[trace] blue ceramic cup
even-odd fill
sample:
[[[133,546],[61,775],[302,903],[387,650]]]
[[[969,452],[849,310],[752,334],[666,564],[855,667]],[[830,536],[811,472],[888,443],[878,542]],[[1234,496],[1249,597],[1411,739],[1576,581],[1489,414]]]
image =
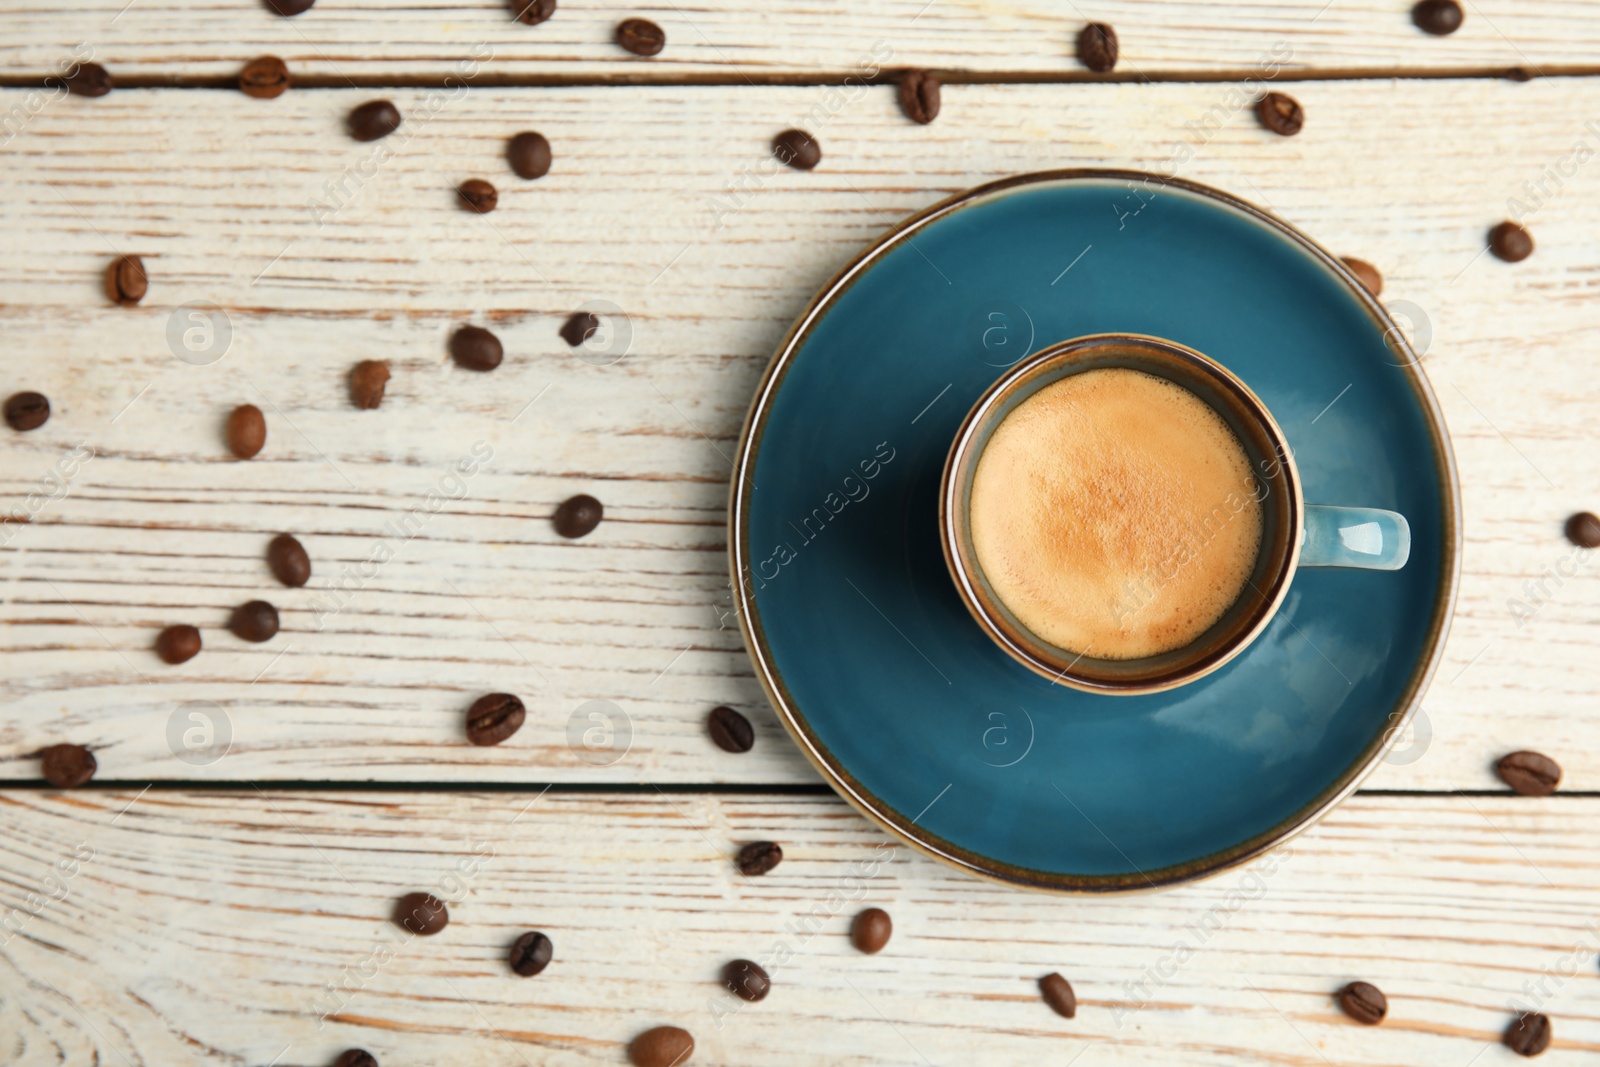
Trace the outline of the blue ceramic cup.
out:
[[[1174,341],[1134,334],[1099,334],[1060,342],[1037,352],[1007,371],[975,404],[956,435],[945,466],[940,496],[941,540],[945,558],[961,598],[982,629],[1009,655],[1040,675],[1080,690],[1117,695],[1143,694],[1174,688],[1212,673],[1242,652],[1266,627],[1280,607],[1298,567],[1338,567],[1396,571],[1407,563],[1411,530],[1402,514],[1380,509],[1306,505],[1294,459],[1283,432],[1258,396],[1219,363]],[[1041,389],[1070,375],[1106,368],[1133,369],[1171,381],[1199,397],[1222,417],[1244,448],[1258,484],[1263,523],[1259,553],[1243,592],[1221,618],[1189,645],[1135,660],[1098,658],[1048,642],[1022,625],[993,589],[978,562],[971,535],[969,501],[978,462],[993,431],[1019,405]]]

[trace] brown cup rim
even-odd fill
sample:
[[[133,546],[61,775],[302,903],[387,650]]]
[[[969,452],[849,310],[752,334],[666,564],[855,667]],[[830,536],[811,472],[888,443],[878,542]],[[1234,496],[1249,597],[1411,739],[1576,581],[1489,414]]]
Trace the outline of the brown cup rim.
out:
[[[1305,503],[1299,474],[1284,433],[1262,400],[1239,378],[1213,358],[1173,340],[1139,333],[1114,332],[1079,336],[1045,346],[1009,369],[974,403],[953,438],[942,475],[939,498],[940,541],[946,564],[961,600],[987,636],[1016,661],[1048,680],[1087,692],[1120,696],[1143,695],[1172,689],[1207,676],[1241,654],[1267,627],[1285,598],[1300,558]],[[1027,387],[1031,393],[1069,375],[1039,376],[1037,371],[1055,362],[1067,366],[1091,352],[1119,349],[1132,352],[1154,349],[1190,367],[1232,395],[1266,434],[1281,465],[1283,487],[1292,504],[1288,514],[1287,546],[1266,590],[1257,590],[1259,604],[1225,634],[1200,636],[1189,646],[1212,645],[1186,664],[1165,669],[1156,666],[1125,681],[1073,673],[1085,656],[1057,648],[1005,616],[981,579],[981,566],[967,555],[960,516],[967,514],[963,464],[996,409]],[[1263,539],[1262,554],[1273,550]],[[975,464],[980,452],[970,455]]]

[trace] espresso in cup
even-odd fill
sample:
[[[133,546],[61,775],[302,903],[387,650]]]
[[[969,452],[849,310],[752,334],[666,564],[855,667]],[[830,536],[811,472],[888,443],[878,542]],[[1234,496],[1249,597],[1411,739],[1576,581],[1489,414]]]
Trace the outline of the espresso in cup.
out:
[[[1217,623],[1245,590],[1261,552],[1264,484],[1255,476],[1247,449],[1216,410],[1193,392],[1165,378],[1126,367],[1108,367],[1071,375],[1038,389],[1010,411],[991,433],[973,474],[969,502],[970,537],[978,561],[995,595],[1023,626],[1058,648],[1103,659],[1124,660],[1153,656],[1189,645]]]
[[[1138,334],[1096,334],[1054,343],[1008,369],[974,405],[952,443],[940,489],[939,520],[942,549],[958,594],[982,630],[1008,655],[1054,684],[1115,696],[1155,693],[1197,680],[1231,662],[1268,627],[1301,566],[1398,570],[1409,558],[1410,531],[1404,515],[1384,509],[1306,504],[1289,442],[1259,397],[1220,363],[1177,342]]]

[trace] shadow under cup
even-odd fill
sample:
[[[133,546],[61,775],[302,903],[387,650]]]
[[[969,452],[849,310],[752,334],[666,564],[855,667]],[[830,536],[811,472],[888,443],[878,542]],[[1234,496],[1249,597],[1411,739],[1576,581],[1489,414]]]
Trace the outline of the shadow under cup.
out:
[[[949,569],[965,604],[983,629],[1012,657],[1044,677],[1086,691],[1129,695],[1169,689],[1201,677],[1230,661],[1264,629],[1287,592],[1300,552],[1303,505],[1298,475],[1281,430],[1258,398],[1243,383],[1206,356],[1171,341],[1138,335],[1102,334],[1061,342],[1043,349],[1007,372],[975,405],[956,436],[945,469],[940,499],[941,540]],[[1012,410],[1042,388],[1071,375],[1108,368],[1132,369],[1171,381],[1201,398],[1223,418],[1249,457],[1262,510],[1262,540],[1254,568],[1242,594],[1207,632],[1185,646],[1149,657],[1117,660],[1092,657],[1045,641],[1023,626],[995,593],[980,568],[970,535],[968,503],[974,474],[989,437]],[[1234,517],[1224,503],[1183,543],[1173,545],[1163,568],[1181,567],[1196,540],[1205,536],[1211,518],[1222,524]],[[1159,583],[1160,573],[1143,580]]]

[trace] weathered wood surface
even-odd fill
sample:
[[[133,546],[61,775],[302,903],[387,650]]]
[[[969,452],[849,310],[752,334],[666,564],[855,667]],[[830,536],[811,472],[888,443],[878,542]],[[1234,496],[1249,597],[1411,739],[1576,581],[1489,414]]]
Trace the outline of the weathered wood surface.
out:
[[[404,77],[441,78],[462,61],[483,61],[491,77],[515,79],[657,79],[691,76],[743,83],[743,79],[859,76],[865,71],[921,66],[976,76],[1087,77],[1073,50],[1077,32],[1089,20],[1109,22],[1119,31],[1122,58],[1115,74],[1131,77],[1254,71],[1275,57],[1296,71],[1338,71],[1381,75],[1408,71],[1593,69],[1600,40],[1600,18],[1583,0],[1484,0],[1467,4],[1463,28],[1447,38],[1428,37],[1413,25],[1406,0],[1309,0],[1292,4],[1229,6],[1182,0],[1116,0],[1084,6],[1047,0],[989,3],[966,0],[886,0],[849,4],[708,0],[647,6],[562,0],[553,19],[533,28],[515,22],[505,0],[442,0],[398,6],[375,0],[321,0],[308,14],[281,19],[256,0],[65,0],[8,11],[0,65],[6,75],[42,77],[55,72],[81,42],[116,73],[133,80],[232,77],[244,61],[263,53],[278,54],[298,73],[343,84]],[[667,33],[667,47],[654,58],[632,57],[613,43],[614,27],[621,19],[642,16],[655,20]]]
[[[1004,174],[1055,166],[1162,167],[1209,109],[1232,116],[1178,172],[1267,204],[1338,253],[1362,255],[1386,274],[1384,298],[1411,320],[1454,435],[1466,508],[1465,574],[1452,639],[1426,707],[1430,739],[1369,781],[1385,788],[1493,788],[1492,760],[1521,746],[1556,754],[1572,789],[1600,789],[1600,711],[1593,699],[1600,594],[1589,558],[1561,540],[1563,518],[1600,501],[1592,438],[1600,413],[1589,349],[1600,318],[1591,116],[1600,115],[1600,80],[1307,83],[1294,87],[1310,118],[1293,140],[1266,135],[1220,85],[952,86],[933,126],[907,123],[884,88],[845,101],[819,130],[826,158],[814,173],[763,170],[770,135],[831,99],[822,87],[469,89],[427,119],[426,91],[393,91],[413,133],[362,146],[341,133],[342,116],[370,92],[298,90],[271,102],[213,90],[149,90],[48,103],[5,147],[0,177],[0,353],[7,387],[46,392],[56,413],[41,431],[0,435],[0,492],[16,510],[77,444],[95,451],[29,524],[5,527],[0,775],[32,777],[31,751],[61,739],[99,746],[103,778],[700,781],[815,781],[764,705],[727,609],[724,525],[728,461],[750,393],[781,333],[810,293],[891,222],[950,193]],[[594,298],[616,302],[632,320],[632,350],[607,367],[577,360],[556,332],[570,310]],[[165,340],[175,307],[201,299],[227,309],[233,348],[209,367],[177,360]],[[588,700],[612,701],[632,722],[631,752],[609,767],[582,760],[569,743],[568,722]],[[532,711],[522,733],[499,749],[471,749],[461,734],[463,707],[489,689],[523,693]],[[189,701],[215,701],[231,719],[232,750],[210,766],[175,759]],[[488,377],[451,369],[444,339],[462,321],[492,324],[509,348],[505,365]],[[1480,255],[1485,231],[1522,198],[1539,250],[1515,267]],[[218,438],[224,412],[245,401],[266,411],[270,443],[254,462],[231,461]],[[278,530],[301,534],[318,567],[310,589],[277,588],[261,557]],[[409,540],[392,531],[479,441],[494,454]],[[535,184],[514,179],[501,161],[505,136],[533,126],[556,146],[553,173]],[[280,604],[285,631],[267,645],[247,646],[221,630],[232,606],[262,595]],[[109,306],[99,276],[118,251],[145,255],[153,285],[138,309]],[[729,701],[757,721],[757,748],[742,758],[719,753],[703,735],[703,715]],[[603,499],[608,519],[586,540],[562,543],[547,523],[554,505],[577,491]],[[356,359],[382,356],[396,369],[382,410],[354,411],[343,378]],[[178,620],[201,625],[209,647],[187,666],[166,668],[149,649],[158,629]],[[359,568],[386,540],[396,554],[316,628],[342,567]],[[456,208],[454,184],[477,174],[501,186],[500,210],[480,218]]]
[[[994,886],[892,845],[833,797],[571,795],[108,791],[1,793],[0,895],[10,932],[0,938],[0,1056],[8,1065],[327,1065],[347,1045],[369,1048],[386,1067],[432,1063],[475,1065],[623,1063],[623,1044],[647,1027],[675,1023],[696,1035],[695,1065],[776,1064],[1095,1064],[1510,1064],[1515,1058],[1494,1043],[1515,1009],[1540,1008],[1554,1019],[1553,1064],[1600,1053],[1600,975],[1596,975],[1600,799],[1356,797],[1295,843],[1249,869],[1168,893],[1108,899],[1056,899]],[[396,897],[419,889],[454,900],[449,927],[432,938],[408,938],[388,921]],[[717,984],[721,964],[738,957],[766,960],[775,986],[765,1001],[741,1006]],[[1331,994],[1358,977],[1387,991],[1391,1012],[1380,1028],[1361,1027],[1340,1015]],[[878,957],[856,953],[845,933],[862,906],[883,906],[895,920],[894,938]],[[548,934],[555,959],[537,978],[516,978],[505,964],[506,946],[528,928]],[[740,843],[769,837],[784,845],[784,863],[763,878],[740,877],[724,856]],[[1057,970],[1075,985],[1080,1009],[1072,1022],[1053,1015],[1038,999],[1035,980]]]

